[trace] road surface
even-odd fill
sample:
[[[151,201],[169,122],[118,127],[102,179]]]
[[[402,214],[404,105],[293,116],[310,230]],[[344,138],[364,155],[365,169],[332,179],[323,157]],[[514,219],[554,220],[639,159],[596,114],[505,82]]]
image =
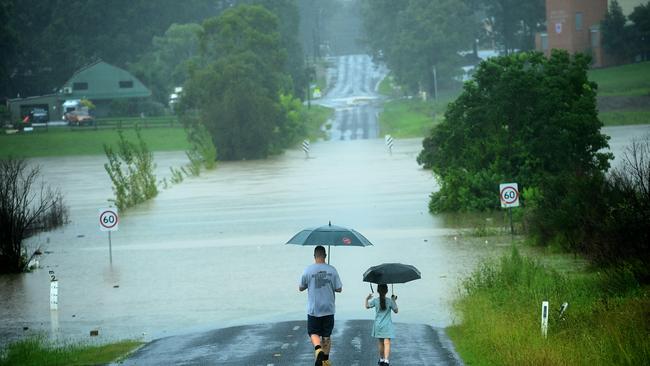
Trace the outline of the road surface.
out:
[[[291,321],[278,323],[232,327],[188,335],[173,336],[156,340],[146,345],[121,364],[126,365],[217,365],[247,366],[313,365],[313,349],[305,331],[306,321]],[[426,325],[396,323],[396,331],[397,337],[392,344],[391,365],[462,365],[451,344],[442,331]],[[332,337],[333,345],[330,357],[333,365],[358,366],[377,365],[377,347],[375,341],[370,335],[371,320],[349,320],[336,322]]]

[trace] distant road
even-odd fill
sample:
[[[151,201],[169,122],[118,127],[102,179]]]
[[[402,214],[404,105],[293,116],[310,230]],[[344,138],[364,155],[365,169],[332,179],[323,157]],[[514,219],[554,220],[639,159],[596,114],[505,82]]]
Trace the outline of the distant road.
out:
[[[313,365],[313,349],[306,334],[306,321],[291,321],[269,324],[242,326],[220,329],[195,334],[174,336],[156,340],[144,346],[120,365],[217,365],[246,366]],[[396,323],[396,337],[390,359],[391,364],[407,366],[428,365],[463,365],[443,331],[426,325]],[[375,340],[370,336],[371,320],[349,320],[336,322],[333,337],[333,347],[330,357],[333,365],[348,366],[377,365],[377,348]]]

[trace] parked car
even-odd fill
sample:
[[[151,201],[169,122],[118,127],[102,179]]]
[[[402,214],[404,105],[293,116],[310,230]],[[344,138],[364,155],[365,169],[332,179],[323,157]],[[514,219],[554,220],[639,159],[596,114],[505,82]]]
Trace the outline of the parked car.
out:
[[[35,108],[29,113],[30,115],[30,121],[33,123],[47,123],[49,119],[48,117],[48,113],[45,109],[41,108]]]
[[[68,122],[69,125],[81,126],[94,125],[95,121],[94,117],[89,114],[88,112],[80,110],[73,110],[64,114],[63,119]]]

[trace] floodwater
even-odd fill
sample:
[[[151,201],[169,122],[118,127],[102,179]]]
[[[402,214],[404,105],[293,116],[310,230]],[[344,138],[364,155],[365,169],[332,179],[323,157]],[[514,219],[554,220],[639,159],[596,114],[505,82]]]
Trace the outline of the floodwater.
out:
[[[308,159],[301,150],[292,150],[270,160],[221,163],[217,169],[162,190],[155,199],[121,214],[118,232],[112,232],[112,264],[109,260],[108,234],[99,230],[98,212],[112,195],[110,181],[103,167],[104,156],[34,159],[41,166],[45,181],[61,189],[70,208],[70,225],[29,239],[27,245],[32,250],[38,246],[47,253],[40,257],[41,268],[30,273],[0,277],[0,344],[40,331],[56,339],[87,339],[90,330],[97,329],[101,340],[143,337],[144,341],[168,335],[240,325],[305,319],[306,294],[297,292],[297,282],[303,268],[313,261],[312,248],[283,244],[301,229],[329,223],[355,228],[376,245],[369,247],[331,247],[330,259],[342,277],[343,291],[337,298],[337,319],[366,319],[370,316],[362,304],[370,289],[361,276],[368,267],[385,262],[411,263],[421,270],[423,279],[394,287],[401,300],[396,322],[421,323],[442,327],[450,325],[455,319],[451,306],[460,282],[482,258],[491,257],[508,250],[510,239],[472,238],[458,234],[463,224],[427,213],[428,196],[437,186],[429,171],[422,170],[414,161],[421,148],[421,139],[396,140],[391,155],[377,134],[375,94],[368,86],[376,82],[378,69],[364,56],[348,56],[337,59],[337,64],[360,65],[355,73],[367,72],[368,78],[349,77],[354,92],[362,81],[367,89],[360,99],[345,88],[335,88],[321,103],[337,107],[330,141],[312,143]],[[359,112],[372,134],[353,133],[341,119],[343,109],[353,110],[353,105],[362,105],[371,112]],[[631,137],[650,131],[650,126],[606,128],[617,153]],[[155,154],[158,178],[167,177],[170,166],[179,167],[187,162],[183,152]],[[59,281],[59,311],[49,310],[49,270],[53,270]]]

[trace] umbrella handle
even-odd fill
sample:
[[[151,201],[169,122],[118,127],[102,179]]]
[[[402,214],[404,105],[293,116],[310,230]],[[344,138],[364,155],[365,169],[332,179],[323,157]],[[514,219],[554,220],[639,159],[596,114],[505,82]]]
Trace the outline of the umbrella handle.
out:
[[[394,288],[392,283],[391,286],[391,295],[394,295]]]
[[[371,289],[371,293],[374,293],[373,286],[372,288],[372,283],[369,283],[369,285]]]

